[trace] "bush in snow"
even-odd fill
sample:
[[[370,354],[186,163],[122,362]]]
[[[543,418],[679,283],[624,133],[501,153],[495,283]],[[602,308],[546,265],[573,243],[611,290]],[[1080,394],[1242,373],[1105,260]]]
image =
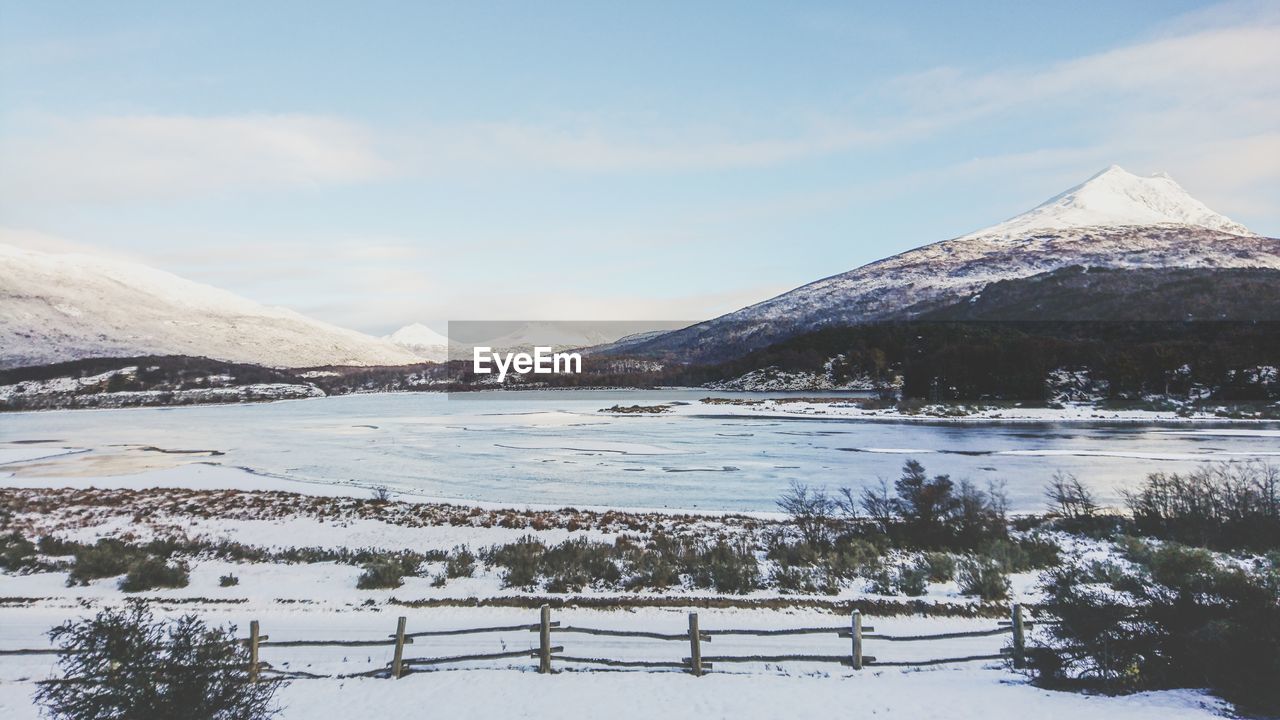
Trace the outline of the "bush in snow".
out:
[[[0,570],[16,571],[37,566],[36,546],[17,532],[12,532],[0,537]]]
[[[573,538],[546,549],[539,560],[539,573],[546,578],[546,587],[549,592],[560,593],[579,591],[588,586],[612,587],[621,579],[621,573],[615,560],[612,546],[582,538]]]
[[[766,558],[776,564],[770,578],[774,586],[785,592],[794,592],[836,594],[845,582],[874,573],[879,566],[882,554],[879,548],[865,540],[849,537],[840,538],[829,548],[819,550],[805,542],[789,542],[783,537],[774,536],[767,544]]]
[[[956,557],[948,553],[934,552],[928,552],[923,555],[921,561],[926,569],[928,581],[938,583],[950,582],[956,577]]]
[[[237,586],[239,583],[239,577],[229,574],[227,575],[220,576],[219,583],[219,587],[228,587]]]
[[[138,592],[161,588],[185,588],[189,582],[188,567],[184,562],[171,563],[157,557],[146,557],[131,564],[125,576],[119,583],[119,588],[125,592]]]
[[[621,552],[624,571],[624,587],[629,590],[660,590],[681,584],[681,577],[684,551],[681,543],[659,532],[651,536],[646,544],[641,544],[621,536],[615,543],[615,547]]]
[[[906,565],[892,568],[885,568],[872,575],[870,588],[873,593],[884,595],[903,595],[911,597],[917,597],[926,594],[929,580],[929,574],[928,565],[922,561]]]
[[[460,545],[454,548],[446,562],[445,575],[449,578],[473,577],[476,566],[476,557],[467,546]]]
[[[505,568],[502,580],[505,587],[532,588],[538,581],[540,572],[539,565],[542,556],[546,550],[546,545],[532,535],[528,535],[515,542],[491,548],[485,552],[485,560],[488,564]]]
[[[264,720],[278,714],[272,701],[281,681],[270,679],[248,680],[249,649],[234,636],[235,627],[209,627],[192,614],[170,621],[156,620],[143,602],[134,602],[124,609],[105,609],[92,618],[64,623],[50,631],[50,637],[59,646],[58,665],[60,678],[39,685],[34,697],[52,720]]]
[[[363,571],[357,581],[357,589],[377,589],[398,588],[403,584],[402,577],[406,575],[415,575],[419,564],[418,556],[411,553],[398,554],[385,553],[372,555],[363,565]]]
[[[1258,562],[1254,567],[1221,561],[1209,552],[1169,543],[1156,547],[1133,541],[1125,548],[1127,562],[1122,566],[1076,560],[1046,574],[1040,611],[1058,622],[1045,626],[1042,641],[1028,654],[1029,663],[1039,682],[1045,685],[1127,691],[1180,687],[1207,687],[1233,701],[1245,712],[1280,713],[1280,685],[1274,681],[1280,674],[1280,574],[1273,558]]]
[[[505,586],[532,588],[545,581],[547,591],[556,593],[575,592],[589,586],[611,587],[617,585],[622,577],[617,558],[618,553],[614,546],[596,542],[583,538],[574,538],[549,547],[533,536],[526,536],[515,543],[493,548],[486,555],[490,564],[505,568],[503,580]]]
[[[710,587],[719,592],[735,594],[745,594],[760,587],[761,576],[754,549],[745,543],[730,543],[722,540],[713,545],[700,549],[698,562],[691,570],[691,578],[695,587]]]
[[[1003,572],[1010,573],[1024,572],[1030,570],[1048,568],[1060,564],[1060,549],[1053,541],[1033,536],[1016,540],[995,540],[980,546],[978,554],[983,558],[993,561]]]
[[[132,565],[147,557],[146,552],[137,546],[131,546],[117,539],[103,538],[93,545],[74,546],[74,560],[67,582],[68,586],[77,584],[86,585],[91,580],[117,576],[126,573]]]
[[[987,557],[978,556],[968,558],[960,563],[957,577],[961,593],[965,595],[976,596],[985,601],[1003,600],[1008,597],[1010,584],[1003,566],[997,561]]]

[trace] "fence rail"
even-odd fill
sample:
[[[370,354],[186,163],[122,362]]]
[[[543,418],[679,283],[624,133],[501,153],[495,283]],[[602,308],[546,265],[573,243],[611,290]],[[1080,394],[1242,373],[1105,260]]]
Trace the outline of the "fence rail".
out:
[[[660,669],[681,669],[698,676],[718,664],[803,662],[838,664],[860,670],[866,667],[917,667],[956,663],[1010,659],[1016,668],[1025,665],[1025,631],[1034,624],[1024,620],[1022,606],[1014,604],[1009,618],[994,628],[971,631],[910,635],[876,634],[872,626],[864,626],[861,612],[853,610],[848,625],[792,628],[747,628],[701,629],[697,612],[688,613],[688,632],[674,633],[568,626],[550,620],[550,606],[541,606],[538,623],[407,632],[407,617],[398,617],[396,632],[383,638],[354,640],[338,639],[306,639],[273,641],[261,633],[258,621],[250,622],[250,636],[236,641],[249,647],[248,675],[254,681],[264,672],[276,677],[301,678],[379,676],[397,678],[440,665],[524,658],[536,659],[538,673],[552,673],[554,662],[621,668]],[[260,648],[337,647],[368,647],[393,646],[393,659],[385,666],[370,671],[334,676],[276,669],[260,659]],[[687,642],[690,654],[680,660],[625,659],[563,655],[564,646],[550,644],[552,634],[581,634],[594,636]],[[824,634],[850,639],[848,654],[787,654],[703,655],[702,645],[719,636],[781,637]],[[902,661],[880,660],[864,653],[864,642],[924,642],[1010,635],[1011,645],[999,653]],[[538,632],[538,646],[528,649],[434,657],[407,657],[404,650],[417,639],[518,631]],[[0,657],[50,655],[73,651],[55,648],[0,650]]]

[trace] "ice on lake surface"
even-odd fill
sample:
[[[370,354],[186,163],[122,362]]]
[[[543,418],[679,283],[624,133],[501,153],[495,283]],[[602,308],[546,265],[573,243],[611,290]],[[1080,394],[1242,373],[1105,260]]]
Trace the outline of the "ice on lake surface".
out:
[[[0,414],[0,480],[28,457],[56,454],[55,447],[89,448],[95,452],[61,456],[68,463],[127,446],[177,450],[209,450],[224,453],[201,460],[291,480],[389,487],[433,498],[517,505],[596,506],[714,510],[775,510],[775,500],[792,479],[815,485],[860,487],[896,477],[905,459],[916,458],[931,472],[976,482],[1004,481],[1014,511],[1042,510],[1044,484],[1056,470],[1075,474],[1096,489],[1104,501],[1119,502],[1120,491],[1154,470],[1183,471],[1210,460],[1277,460],[1280,450],[1280,425],[1047,423],[1036,424],[877,422],[826,417],[750,417],[727,415],[713,406],[696,406],[706,390],[476,393],[450,396],[424,393],[361,395],[267,404]],[[699,414],[610,416],[598,411],[611,405],[691,403]]]

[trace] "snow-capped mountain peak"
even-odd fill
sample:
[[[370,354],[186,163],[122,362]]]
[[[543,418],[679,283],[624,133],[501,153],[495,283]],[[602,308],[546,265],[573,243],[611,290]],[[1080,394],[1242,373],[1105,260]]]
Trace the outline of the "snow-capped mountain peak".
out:
[[[1016,237],[1038,230],[1063,230],[1072,228],[1177,225],[1188,225],[1243,236],[1256,235],[1247,228],[1212,210],[1191,196],[1166,173],[1158,173],[1144,177],[1132,174],[1117,165],[1113,165],[1084,182],[1052,198],[1029,211],[997,225],[976,232],[966,237]]]
[[[447,337],[420,323],[413,323],[403,327],[382,339],[407,350],[424,359],[437,362],[442,362],[448,358],[449,350],[449,341]]]
[[[1280,239],[1261,236],[1217,213],[1195,199],[1167,175],[1137,176],[1113,166],[1017,217],[975,233],[926,245],[814,282],[721,317],[666,334],[629,349],[634,352],[660,354],[686,353],[688,357],[726,358],[817,328],[910,318],[978,292],[991,283],[1036,276],[1072,266],[1118,270],[1183,268],[1192,269],[1257,268],[1280,270]]]

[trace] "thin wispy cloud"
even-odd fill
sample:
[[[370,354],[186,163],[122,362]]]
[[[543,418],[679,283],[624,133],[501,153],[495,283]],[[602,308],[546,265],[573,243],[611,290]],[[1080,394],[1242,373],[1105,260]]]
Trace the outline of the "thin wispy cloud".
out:
[[[868,95],[885,110],[839,108],[789,113],[804,120],[790,131],[760,134],[736,128],[688,128],[673,120],[660,127],[576,121],[558,124],[503,121],[387,127],[348,118],[295,114],[212,116],[135,115],[74,118],[44,115],[19,124],[0,145],[8,163],[0,178],[11,195],[73,201],[154,199],[203,193],[260,192],[382,180],[408,175],[433,177],[503,171],[566,171],[588,173],[690,173],[774,167],[805,160],[927,140],[958,126],[995,115],[1062,108],[1068,122],[1095,126],[1099,145],[1115,145],[1117,139],[1148,145],[1161,143],[1161,135],[1212,130],[1215,145],[1235,135],[1254,145],[1280,111],[1280,25],[1267,17],[1268,24],[1249,23],[1154,39],[1041,67],[1020,67],[976,73],[954,65],[886,79]]]
[[[0,141],[0,153],[6,159],[0,172],[0,192],[11,202],[60,202],[69,204],[122,201],[143,202],[231,193],[264,192],[363,182],[385,176],[392,166],[375,148],[369,132],[357,124],[330,117],[294,114],[217,116],[134,115],[66,118],[41,114],[27,117]]]

